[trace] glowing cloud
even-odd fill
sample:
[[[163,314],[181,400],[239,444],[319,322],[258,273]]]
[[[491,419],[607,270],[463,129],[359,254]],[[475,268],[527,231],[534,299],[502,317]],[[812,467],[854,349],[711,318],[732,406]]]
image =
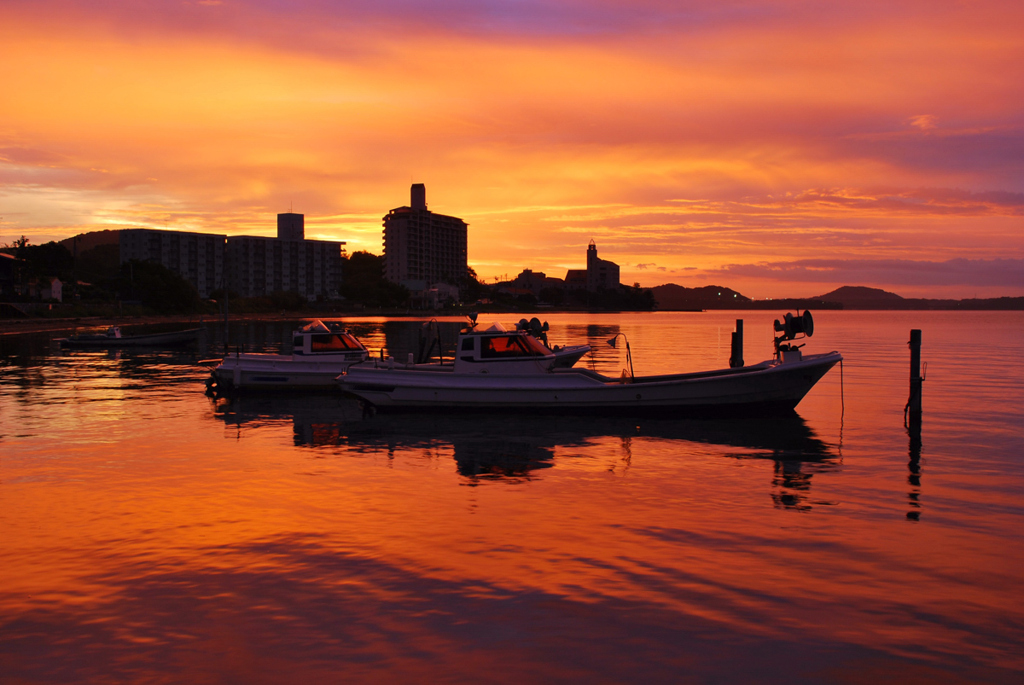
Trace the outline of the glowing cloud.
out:
[[[898,269],[912,262],[1024,257],[1024,81],[1018,78],[1024,54],[1019,35],[1024,6],[1010,1],[973,6],[860,2],[856,10],[791,2],[543,2],[365,3],[189,2],[148,4],[117,2],[8,2],[0,26],[0,241],[26,234],[34,243],[91,229],[138,225],[229,233],[273,233],[273,214],[291,207],[306,214],[311,235],[347,240],[350,248],[380,252],[380,216],[407,201],[410,182],[426,182],[431,210],[461,216],[470,223],[470,262],[484,278],[528,267],[554,274],[582,265],[588,240],[597,240],[602,256],[623,265],[622,282],[654,285],[677,276],[696,280],[727,266],[821,259],[891,259]],[[778,296],[801,283],[729,267],[734,286],[753,296]],[[869,272],[844,271],[839,275],[871,279]]]

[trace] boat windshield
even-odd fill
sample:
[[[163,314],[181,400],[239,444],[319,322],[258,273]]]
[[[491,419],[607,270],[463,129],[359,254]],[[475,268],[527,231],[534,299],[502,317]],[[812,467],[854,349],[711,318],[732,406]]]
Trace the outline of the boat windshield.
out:
[[[524,335],[516,335],[514,336],[505,336],[485,337],[481,338],[481,358],[500,358],[545,356],[551,353],[543,345],[531,337]]]
[[[333,334],[315,335],[311,336],[311,352],[317,352],[338,351],[361,350],[365,349],[357,339],[348,333]]]

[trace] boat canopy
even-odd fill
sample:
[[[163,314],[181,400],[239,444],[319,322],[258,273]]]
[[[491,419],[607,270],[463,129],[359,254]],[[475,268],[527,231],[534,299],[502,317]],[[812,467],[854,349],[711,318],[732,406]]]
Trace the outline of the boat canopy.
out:
[[[296,330],[293,340],[293,346],[296,354],[328,353],[358,351],[366,351],[365,346],[356,338],[345,330],[341,325],[336,323],[326,324],[318,319]],[[308,346],[304,343],[308,339]]]
[[[334,351],[365,350],[364,346],[353,336],[346,332],[341,333],[331,333],[320,335],[313,335],[311,339],[311,352],[317,352]]]
[[[298,332],[307,334],[316,333],[330,333],[331,329],[320,320],[315,320],[300,328]]]
[[[492,359],[514,357],[534,357],[551,355],[550,351],[535,339],[528,335],[520,334],[493,336],[486,335],[481,337],[481,344],[480,355],[481,359]]]

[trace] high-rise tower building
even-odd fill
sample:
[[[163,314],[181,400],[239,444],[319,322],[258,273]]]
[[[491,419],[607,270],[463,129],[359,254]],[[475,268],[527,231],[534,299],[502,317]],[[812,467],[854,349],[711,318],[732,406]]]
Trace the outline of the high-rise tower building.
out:
[[[384,274],[387,280],[405,285],[414,291],[423,290],[436,283],[458,285],[467,274],[467,224],[461,219],[431,212],[427,209],[425,184],[414,184],[411,188],[410,205],[393,209],[383,218]]]

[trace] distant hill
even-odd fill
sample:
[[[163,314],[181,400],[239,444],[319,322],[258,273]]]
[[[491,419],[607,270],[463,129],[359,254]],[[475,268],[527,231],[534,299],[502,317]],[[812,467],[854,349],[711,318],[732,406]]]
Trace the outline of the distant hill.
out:
[[[898,306],[905,301],[903,297],[893,293],[876,288],[857,286],[843,286],[835,290],[811,299],[841,303],[844,308],[860,309],[865,308],[881,308]]]
[[[875,310],[1024,310],[1024,297],[1009,297],[961,300],[941,299],[917,299],[907,298],[881,289],[861,286],[844,286],[825,294],[811,298],[795,298],[764,300],[753,300],[727,287],[710,285],[698,288],[688,288],[674,284],[666,284],[651,288],[659,309],[664,311],[732,309],[828,309]]]
[[[109,244],[118,245],[119,241],[119,230],[104,229],[106,230],[88,232],[58,242],[65,247],[74,254],[75,244],[76,237],[78,241],[78,249],[79,253],[85,252],[100,246]]]
[[[843,286],[816,299],[839,303],[845,309],[872,310],[1017,310],[1024,308],[1024,298],[1012,298],[1008,297],[996,298],[959,300],[943,299],[905,298],[893,293],[875,288],[856,286]]]
[[[838,302],[815,299],[753,300],[727,287],[713,285],[696,288],[688,288],[674,284],[666,284],[652,288],[659,311],[753,309],[804,309],[808,308],[823,309],[841,309],[842,305]]]
[[[750,299],[731,289],[713,285],[696,288],[688,288],[674,284],[666,284],[652,288],[659,310],[694,310],[735,308],[739,305],[749,305]]]

